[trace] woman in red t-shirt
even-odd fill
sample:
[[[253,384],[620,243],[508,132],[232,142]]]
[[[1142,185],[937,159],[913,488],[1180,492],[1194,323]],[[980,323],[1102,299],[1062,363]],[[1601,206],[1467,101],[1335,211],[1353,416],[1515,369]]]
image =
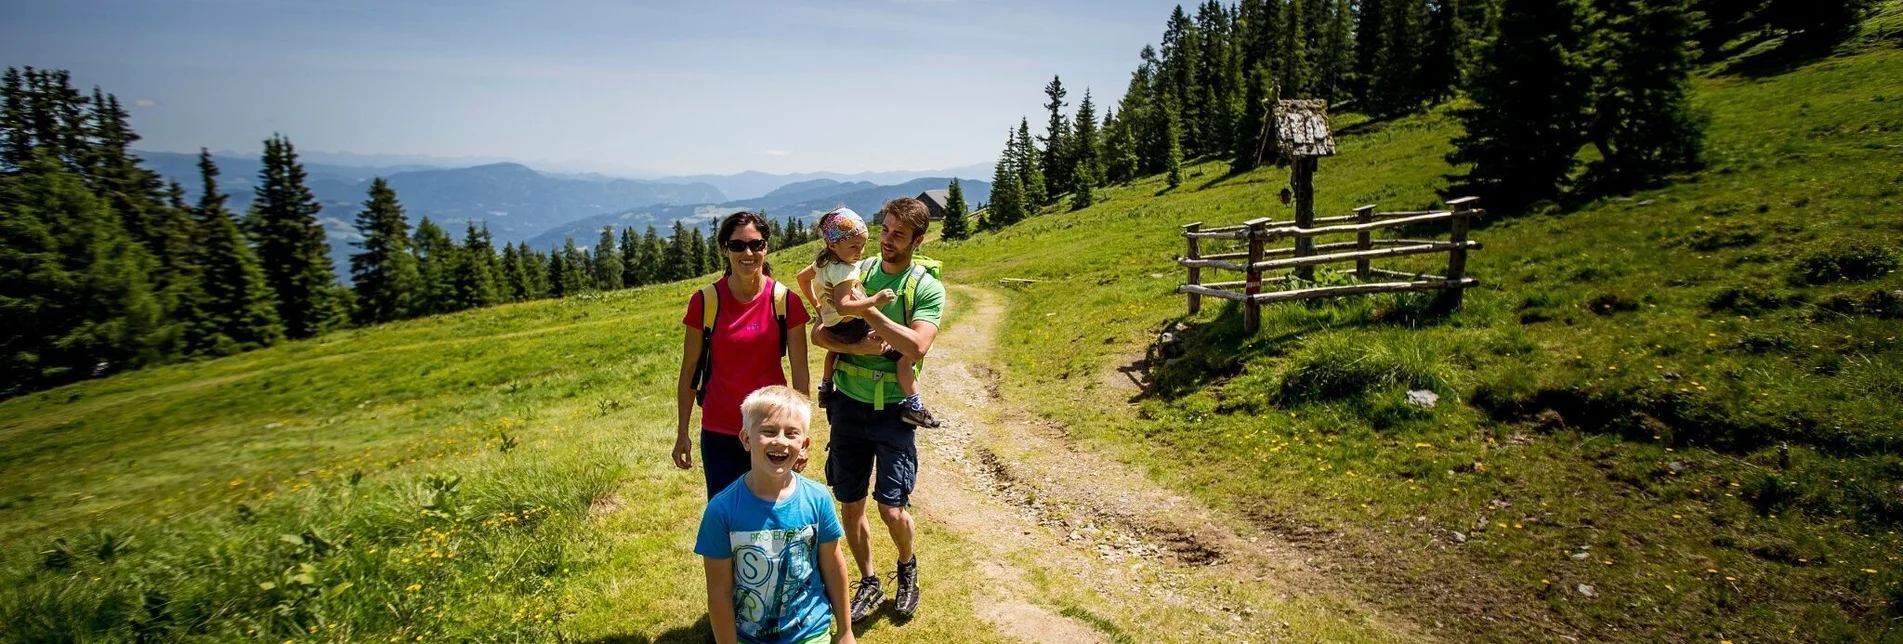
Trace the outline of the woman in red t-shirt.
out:
[[[757,213],[742,211],[726,217],[718,228],[717,241],[726,256],[727,272],[715,285],[719,300],[709,360],[712,370],[701,401],[701,456],[709,499],[750,469],[750,460],[738,437],[742,424],[739,405],[748,394],[763,387],[789,384],[782,366],[781,342],[771,294],[774,285],[766,258],[768,224]],[[683,322],[686,327],[677,396],[677,438],[672,454],[676,467],[692,469],[692,448],[688,429],[696,396],[693,381],[702,349],[703,295],[697,290],[690,300]],[[793,388],[810,395],[805,326],[810,316],[798,295],[789,288],[783,312],[786,318],[785,355],[791,366]]]

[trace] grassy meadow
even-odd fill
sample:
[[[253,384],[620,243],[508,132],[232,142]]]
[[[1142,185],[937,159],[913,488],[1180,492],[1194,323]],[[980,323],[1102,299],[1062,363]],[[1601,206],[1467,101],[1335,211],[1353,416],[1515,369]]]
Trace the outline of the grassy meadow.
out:
[[[1903,162],[1903,51],[1878,47],[1771,76],[1703,79],[1696,102],[1711,114],[1709,169],[1654,191],[1479,223],[1468,273],[1482,282],[1455,312],[1436,312],[1428,295],[1373,296],[1265,307],[1260,334],[1243,335],[1239,311],[1214,303],[1185,318],[1179,225],[1292,216],[1275,198],[1288,176],[1275,167],[1229,177],[1220,163],[1194,165],[1184,186],[1166,191],[1160,177],[1108,190],[1104,203],[926,249],[947,263],[949,281],[997,289],[1010,303],[997,360],[1007,401],[1064,425],[1068,436],[1226,512],[1238,531],[1269,533],[1309,549],[1364,600],[1448,640],[1903,641],[1903,289]],[[702,504],[700,476],[669,464],[681,310],[695,282],[515,305],[349,331],[213,361],[161,367],[0,400],[0,641],[478,641],[703,642],[701,569],[689,546]],[[1317,209],[1335,215],[1367,202],[1395,211],[1436,205],[1455,126],[1444,110],[1382,123],[1341,116],[1340,155],[1320,162]],[[970,607],[983,582],[961,533],[925,521],[920,546],[936,570],[927,611],[901,629],[877,623],[861,635],[873,641],[1007,641]],[[1151,367],[1141,393],[1121,373],[1161,331],[1183,323],[1186,355]],[[1149,632],[1084,610],[1085,594],[1053,576],[1039,583],[1105,633]],[[1438,272],[1445,259],[1415,258],[1376,265]],[[1439,393],[1431,411],[1403,403],[1410,388]],[[1901,24],[1893,2],[1875,30]],[[793,249],[779,263],[803,265],[809,254]],[[1006,289],[998,278],[1039,280]]]
[[[1903,273],[1894,271],[1902,254],[1903,51],[1881,48],[1815,62],[1782,76],[1701,80],[1696,104],[1712,115],[1707,169],[1659,190],[1476,224],[1468,274],[1482,281],[1457,312],[1436,312],[1430,295],[1383,295],[1264,307],[1261,333],[1245,336],[1237,308],[1207,299],[1203,315],[1184,319],[1180,224],[1227,225],[1262,216],[1293,218],[1277,198],[1288,171],[1270,168],[1230,177],[1219,162],[1196,166],[1182,188],[1167,191],[1159,178],[1112,190],[1107,203],[937,248],[957,282],[1040,281],[1015,287],[1001,349],[1007,398],[1067,425],[1069,434],[1231,512],[1239,523],[1304,541],[1332,554],[1374,603],[1436,623],[1448,637],[1516,641],[1571,635],[1597,641],[1903,641],[1903,455]],[[1347,124],[1339,156],[1321,161],[1317,211],[1340,215],[1365,202],[1400,211],[1436,206],[1456,125],[1439,111],[1391,122]],[[1181,321],[1187,355],[1150,368],[1151,386],[1139,396],[1117,370],[1142,359],[1146,343]],[[1377,263],[1380,268],[1442,272],[1445,255]],[[1435,390],[1441,401],[1430,411],[1404,404],[1408,389]],[[1408,235],[1447,234],[1444,223]]]
[[[341,333],[219,360],[148,370],[0,401],[0,546],[0,641],[470,641],[699,642],[706,639],[701,568],[690,546],[704,498],[699,473],[676,470],[669,461],[681,312],[692,286],[682,284],[497,308]],[[945,574],[933,588],[938,606],[886,641],[994,640],[997,636],[967,617],[972,582],[951,572],[969,567],[957,535],[925,526],[924,549]]]

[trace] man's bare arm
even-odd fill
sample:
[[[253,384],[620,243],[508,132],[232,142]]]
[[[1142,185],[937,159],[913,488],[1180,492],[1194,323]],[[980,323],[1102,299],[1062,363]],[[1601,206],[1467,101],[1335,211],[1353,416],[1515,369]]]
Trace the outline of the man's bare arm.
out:
[[[938,328],[937,324],[928,321],[916,320],[908,327],[894,322],[875,309],[863,316],[886,346],[916,360],[924,358],[935,338]]]

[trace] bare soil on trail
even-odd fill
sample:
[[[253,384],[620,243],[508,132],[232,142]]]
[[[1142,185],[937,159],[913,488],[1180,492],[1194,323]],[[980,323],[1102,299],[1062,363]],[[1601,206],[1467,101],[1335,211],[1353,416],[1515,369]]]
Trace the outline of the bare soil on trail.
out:
[[[978,288],[953,287],[958,314],[933,346],[931,367],[920,380],[942,427],[919,430],[921,470],[913,508],[921,517],[960,532],[988,552],[976,553],[989,591],[975,603],[978,616],[1004,632],[1031,642],[1406,640],[1433,639],[1418,628],[1356,602],[1342,585],[1324,576],[1313,555],[1268,533],[1253,533],[1247,520],[1228,517],[1152,482],[1134,467],[1071,443],[1061,426],[1021,412],[1002,397],[992,355],[1004,309],[998,296]],[[1139,633],[1123,633],[1115,624],[1142,626]]]

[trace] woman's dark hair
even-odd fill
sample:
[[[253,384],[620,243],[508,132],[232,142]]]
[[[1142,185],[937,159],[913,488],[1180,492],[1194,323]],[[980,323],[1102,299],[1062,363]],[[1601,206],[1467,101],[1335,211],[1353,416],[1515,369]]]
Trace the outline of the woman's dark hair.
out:
[[[733,237],[735,231],[743,225],[752,226],[765,239],[771,239],[771,230],[767,221],[756,212],[748,210],[742,210],[731,214],[724,218],[717,230],[717,244],[724,252],[726,243]],[[763,263],[763,273],[768,276],[772,276],[771,261]],[[724,275],[732,275],[731,264],[729,260],[725,265]]]

